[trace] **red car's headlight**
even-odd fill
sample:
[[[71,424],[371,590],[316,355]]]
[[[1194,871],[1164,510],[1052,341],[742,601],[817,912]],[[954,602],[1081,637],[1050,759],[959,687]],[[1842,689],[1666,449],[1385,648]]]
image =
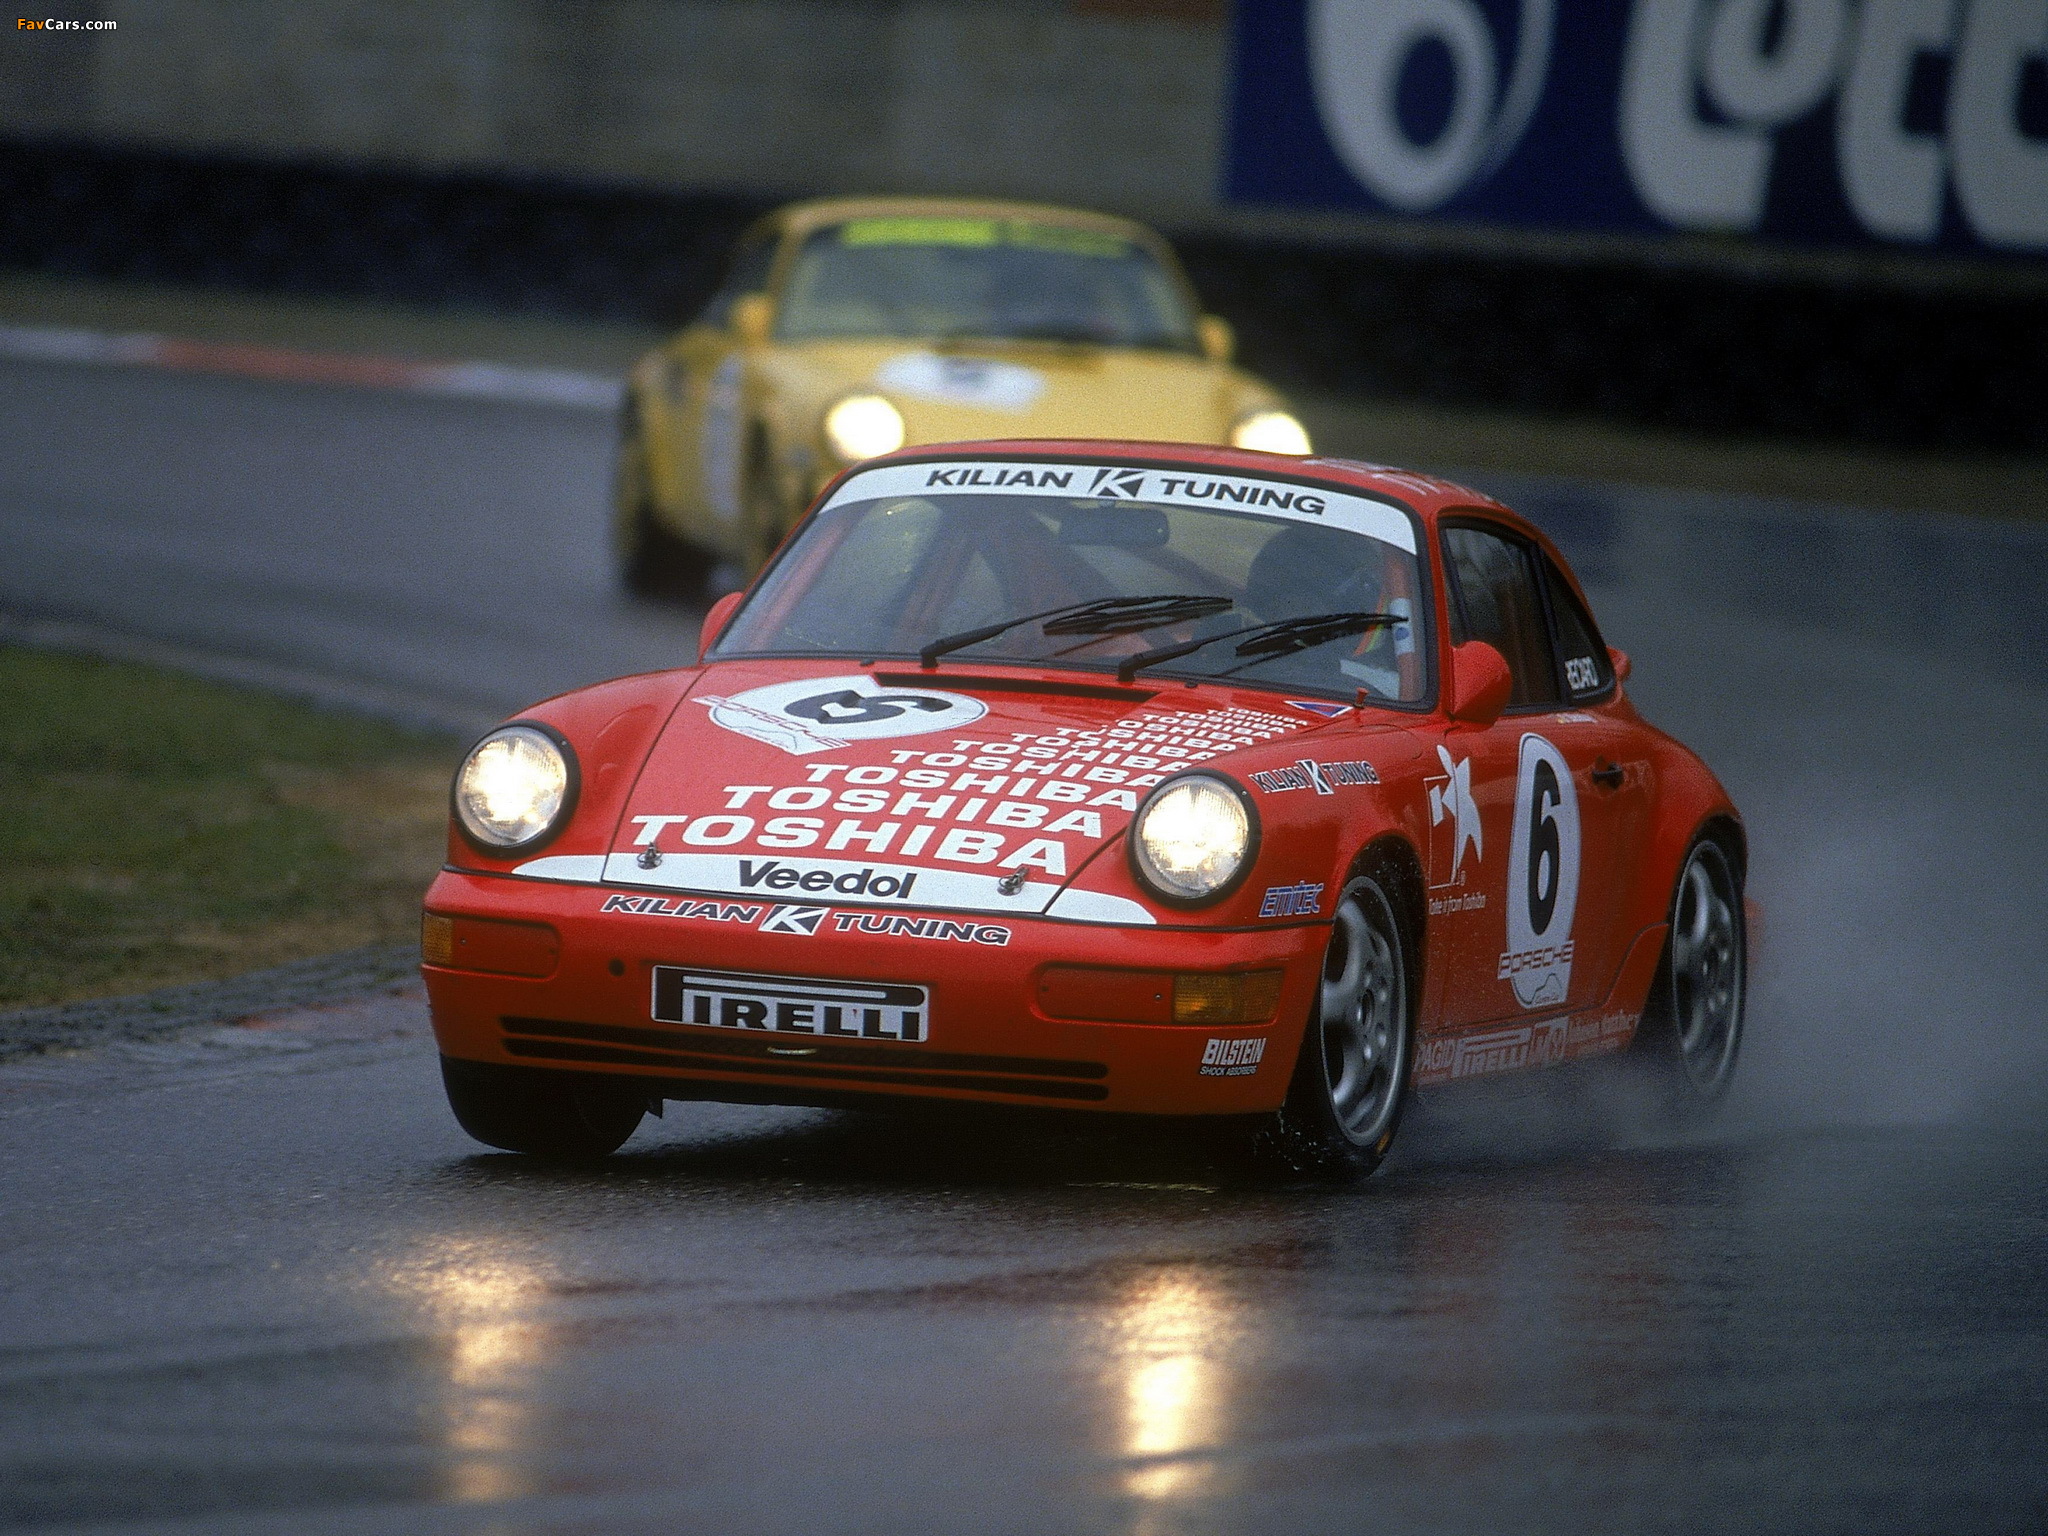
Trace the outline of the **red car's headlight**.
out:
[[[1218,775],[1196,772],[1169,779],[1150,794],[1133,819],[1129,839],[1131,863],[1139,882],[1161,899],[1175,905],[1197,905],[1219,899],[1239,884],[1255,859],[1259,825],[1251,800],[1238,786]]]
[[[453,813],[465,836],[482,851],[498,854],[526,851],[543,843],[565,824],[573,810],[578,787],[576,760],[568,742],[552,729],[534,722],[519,722],[493,730],[470,749],[457,772],[452,791]]]

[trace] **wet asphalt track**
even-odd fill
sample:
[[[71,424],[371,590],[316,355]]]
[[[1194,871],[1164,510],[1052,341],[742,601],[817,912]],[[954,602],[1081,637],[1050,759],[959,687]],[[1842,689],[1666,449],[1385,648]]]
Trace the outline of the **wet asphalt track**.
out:
[[[2042,762],[2048,759],[2048,531],[1490,479],[1572,552],[1612,639],[1635,655],[1637,702],[1708,755],[1749,814],[1768,943],[1738,1099],[1713,1134],[1677,1145],[1631,1128],[1627,1105],[1584,1078],[1442,1105],[1413,1121],[1383,1176],[1350,1190],[1225,1188],[1197,1161],[1138,1139],[789,1111],[673,1106],[602,1171],[553,1172],[467,1144],[440,1106],[416,1000],[368,1003],[285,1049],[171,1047],[0,1070],[0,1525],[193,1532],[1239,1532],[2036,1531],[2048,1526],[2048,1040]],[[685,651],[693,625],[613,595],[597,524],[609,423],[563,411],[59,367],[6,366],[0,385],[0,605],[377,684],[452,714],[486,711]]]

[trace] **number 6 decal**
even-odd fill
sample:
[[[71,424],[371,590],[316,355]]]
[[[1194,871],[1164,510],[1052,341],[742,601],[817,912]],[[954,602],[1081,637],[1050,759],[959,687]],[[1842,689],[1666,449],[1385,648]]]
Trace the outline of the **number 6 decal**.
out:
[[[1511,981],[1518,1001],[1525,1009],[1556,1005],[1567,999],[1573,953],[1572,931],[1580,869],[1580,821],[1572,773],[1562,754],[1548,740],[1532,733],[1521,738],[1507,893],[1507,949],[1500,957],[1498,979]]]

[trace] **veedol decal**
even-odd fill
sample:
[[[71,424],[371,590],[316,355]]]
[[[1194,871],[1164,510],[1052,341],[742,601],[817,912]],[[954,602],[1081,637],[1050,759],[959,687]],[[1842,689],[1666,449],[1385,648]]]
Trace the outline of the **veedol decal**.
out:
[[[885,465],[849,476],[826,507],[890,497],[925,497],[947,492],[1010,495],[1054,494],[1175,505],[1235,507],[1273,517],[1336,527],[1381,540],[1411,554],[1415,552],[1415,533],[1408,515],[1389,503],[1326,486],[1222,474],[1078,463],[1021,464],[990,461]]]
[[[656,965],[653,972],[652,1017],[658,1022],[849,1039],[915,1042],[925,1040],[929,1005],[928,989],[916,985],[822,980],[813,978],[737,973]]]
[[[1507,886],[1507,947],[1499,961],[1497,977],[1511,982],[1520,1005],[1528,1009],[1562,1002],[1568,994],[1573,950],[1572,931],[1580,869],[1581,841],[1576,791],[1569,766],[1556,747],[1538,734],[1522,735]]]
[[[1262,1038],[1209,1038],[1206,1043],[1198,1075],[1216,1077],[1237,1077],[1257,1074],[1267,1041]]]
[[[1440,745],[1436,748],[1445,775],[1426,779],[1432,829],[1439,828],[1449,821],[1447,854],[1439,846],[1445,839],[1432,835],[1431,860],[1432,886],[1439,888],[1463,884],[1463,857],[1469,843],[1475,862],[1483,857],[1483,834],[1481,820],[1470,786],[1471,759],[1455,762],[1447,749]]]
[[[614,853],[607,857],[601,878],[610,883],[761,897],[782,893],[834,896],[868,902],[903,903],[941,907],[961,906],[997,910],[1041,910],[1059,890],[1058,883],[1027,880],[1012,891],[1000,890],[998,872],[974,874],[915,866],[830,859],[799,860],[688,853],[667,855],[651,869],[634,854]]]
[[[714,724],[797,755],[836,749],[850,742],[927,734],[970,725],[988,712],[983,702],[964,695],[925,689],[886,688],[867,674],[789,681],[751,689],[730,697],[698,695],[693,702],[709,706]]]
[[[1264,894],[1259,913],[1260,918],[1314,915],[1321,912],[1321,899],[1326,887],[1321,883],[1304,882],[1298,884],[1268,888]]]
[[[1360,760],[1328,762],[1303,759],[1291,767],[1250,773],[1249,777],[1256,787],[1271,794],[1312,787],[1317,795],[1332,795],[1338,785],[1376,785],[1381,781],[1372,763]]]
[[[926,351],[914,351],[889,359],[874,373],[875,383],[904,395],[1014,413],[1028,410],[1046,390],[1046,380],[1039,371],[1012,363],[972,357],[943,356]]]

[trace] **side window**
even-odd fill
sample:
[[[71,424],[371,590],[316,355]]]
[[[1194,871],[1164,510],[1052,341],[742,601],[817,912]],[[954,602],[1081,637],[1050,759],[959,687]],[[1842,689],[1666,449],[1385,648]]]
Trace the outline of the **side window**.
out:
[[[1606,649],[1593,620],[1555,564],[1546,558],[1543,565],[1567,688],[1574,699],[1589,698],[1606,692],[1613,684],[1612,670]]]
[[[1537,579],[1534,550],[1504,534],[1471,526],[1451,526],[1443,532],[1446,567],[1451,576],[1453,641],[1481,640],[1496,647],[1508,663],[1513,684],[1509,707],[1546,706],[1560,702],[1556,667]]]
[[[735,255],[725,278],[698,318],[697,324],[721,327],[727,324],[733,304],[745,294],[762,291],[766,286],[778,248],[779,241],[772,235],[742,247]]]

